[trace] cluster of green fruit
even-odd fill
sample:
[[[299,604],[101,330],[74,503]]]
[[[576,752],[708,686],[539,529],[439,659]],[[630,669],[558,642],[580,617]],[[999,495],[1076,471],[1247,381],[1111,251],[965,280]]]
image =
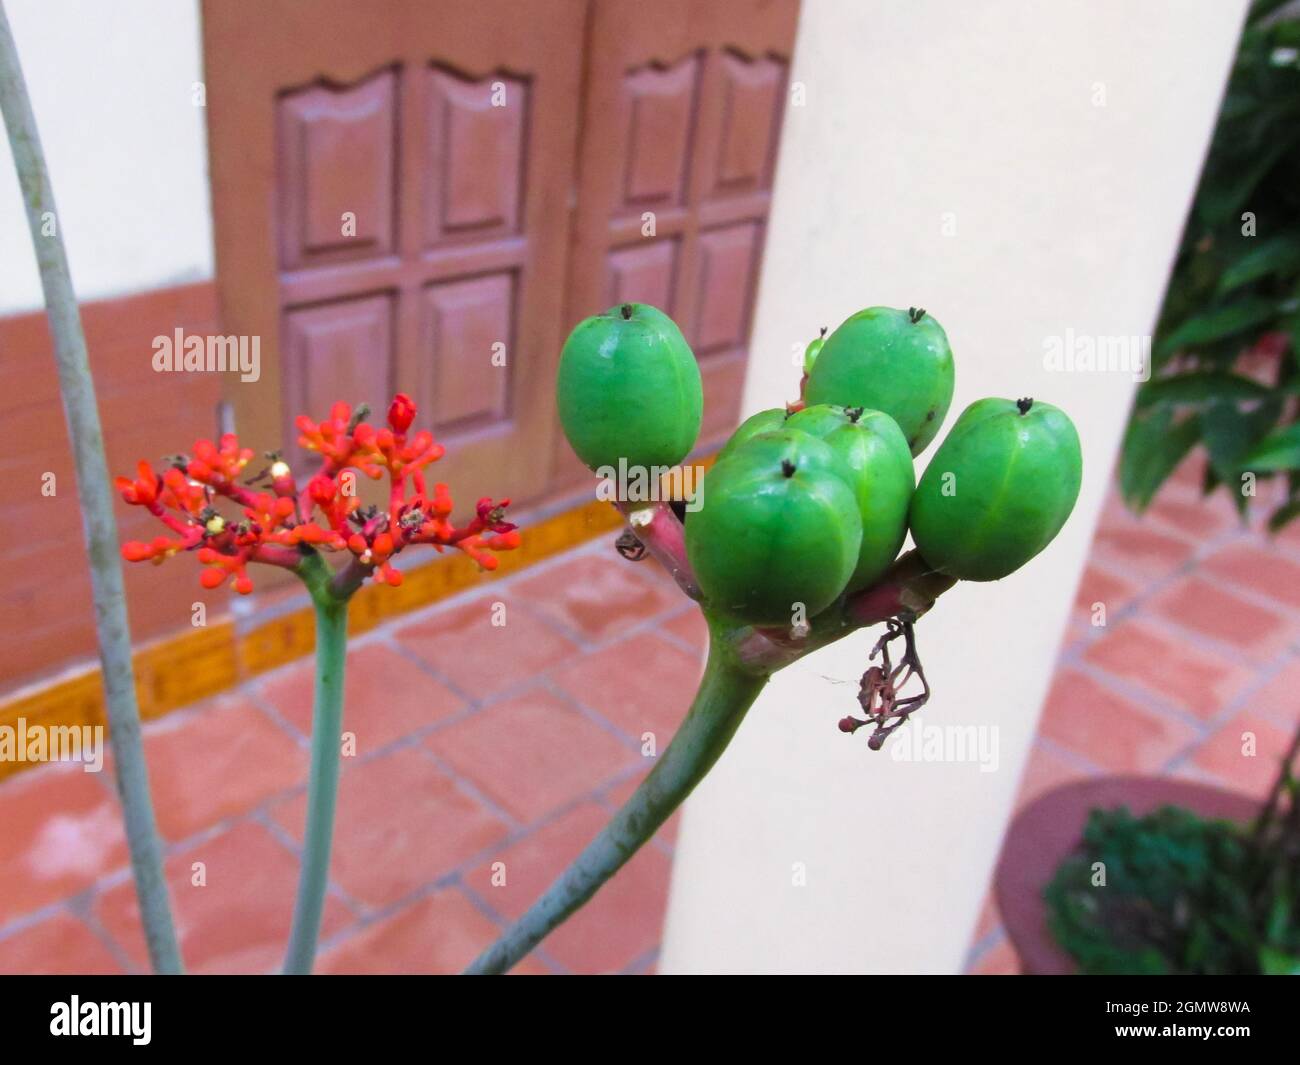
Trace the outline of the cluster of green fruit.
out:
[[[1081,485],[1081,451],[1074,425],[1060,409],[1030,400],[983,399],[966,408],[917,482],[912,461],[937,435],[954,393],[952,349],[940,324],[923,310],[874,307],[856,313],[829,335],[807,345],[802,409],[766,409],[745,421],[725,445],[703,482],[700,506],[686,521],[686,551],[708,609],[750,624],[783,627],[799,614],[810,619],[847,594],[872,585],[897,557],[909,528],[921,556],[933,570],[963,580],[994,581],[1016,570],[1046,547],[1067,520]],[[672,466],[684,459],[699,437],[703,392],[696,360],[674,322],[663,312],[643,304],[625,304],[579,323],[563,347],[558,380],[559,414],[571,446],[591,468]]]

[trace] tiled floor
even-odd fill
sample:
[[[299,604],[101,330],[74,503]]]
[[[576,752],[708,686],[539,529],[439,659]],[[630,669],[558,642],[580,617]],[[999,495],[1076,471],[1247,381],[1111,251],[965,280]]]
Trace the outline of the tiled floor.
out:
[[[605,537],[587,547],[366,635],[351,650],[345,728],[356,740],[344,762],[336,846],[319,966],[325,972],[455,971],[472,959],[580,849],[645,772],[649,739],[662,750],[694,691],[705,634],[697,614],[653,563],[623,563]],[[1022,792],[1022,801],[1070,778],[1115,770],[1165,771],[1261,792],[1296,716],[1300,675],[1300,530],[1272,542],[1240,527],[1222,500],[1200,504],[1186,472],[1141,524],[1109,505],[1100,528]],[[267,971],[277,966],[288,926],[303,824],[311,666],[304,662],[146,727],[146,746],[183,951],[196,972]],[[0,972],[141,970],[146,964],[111,776],[52,766],[24,772],[0,785]],[[598,897],[519,968],[525,972],[649,972],[655,967],[676,819]],[[970,972],[1014,972],[1015,958],[989,906],[972,948]],[[1241,734],[1258,736],[1257,757],[1242,757]]]
[[[1200,467],[1194,460],[1183,467],[1139,523],[1113,498],[1103,513],[1017,801],[1021,807],[1048,789],[1077,778],[1111,772],[1139,772],[1183,777],[1263,796],[1276,776],[1278,761],[1300,720],[1300,522],[1271,538],[1258,527],[1270,508],[1262,505],[1250,528],[1243,528],[1223,493],[1202,501],[1196,489]],[[1003,931],[992,900],[985,903],[966,971],[977,974],[1018,973],[1018,961]]]
[[[318,969],[327,972],[457,971],[489,944],[579,851],[629,793],[648,765],[644,750],[663,749],[684,713],[701,668],[705,634],[692,606],[652,561],[634,566],[616,557],[609,538],[363,636],[350,651],[344,729],[354,736],[355,754],[345,753],[331,882]],[[259,972],[277,967],[289,925],[304,818],[311,691],[310,664],[302,661],[207,703],[172,714],[145,727],[145,745],[183,954],[197,972]],[[139,970],[148,967],[110,774],[51,766],[26,771],[0,785],[0,972]],[[656,963],[676,819],[595,900],[519,968],[523,971],[647,973]]]

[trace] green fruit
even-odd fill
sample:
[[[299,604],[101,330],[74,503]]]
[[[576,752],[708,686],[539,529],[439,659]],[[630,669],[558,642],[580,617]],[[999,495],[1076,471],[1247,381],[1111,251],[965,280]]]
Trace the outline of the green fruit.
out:
[[[935,319],[919,309],[902,310],[873,306],[851,316],[826,339],[806,384],[805,398],[807,405],[830,404],[883,411],[899,423],[913,455],[919,454],[935,437],[950,405],[954,387],[954,367],[951,349],[943,329]]]
[[[708,608],[755,625],[790,626],[801,603],[806,620],[815,616],[840,597],[856,565],[862,527],[854,495],[844,480],[845,472],[828,445],[803,432],[782,431],[757,436],[711,469],[703,481],[702,506],[686,520],[686,551]]]
[[[781,429],[789,414],[782,408],[775,408],[758,412],[747,419],[737,428],[717,455],[717,461],[720,461],[756,435]]]
[[[1015,571],[1047,546],[1065,523],[1076,501],[1081,484],[1082,460],[1078,435],[1068,416],[1051,404],[991,398],[974,402],[958,419],[923,474],[912,500],[910,518],[913,537],[922,556],[934,569],[960,579],[976,581],[997,580]]]
[[[804,374],[810,373],[823,346],[827,332],[827,328],[822,326],[819,336],[810,342],[805,349],[803,363],[803,370]]]
[[[607,467],[671,467],[682,461],[694,446],[700,430],[703,402],[701,377],[695,357],[674,321],[662,312],[646,304],[624,304],[578,323],[566,341],[560,359],[557,386],[557,403],[564,432],[575,453],[591,470]]]
[[[874,582],[896,557],[906,537],[909,505],[916,484],[912,457],[902,432],[893,419],[879,411],[823,405],[806,408],[788,418],[786,429],[805,431],[827,443],[850,475],[848,480],[857,500],[863,529],[857,565],[847,587],[853,592]]]

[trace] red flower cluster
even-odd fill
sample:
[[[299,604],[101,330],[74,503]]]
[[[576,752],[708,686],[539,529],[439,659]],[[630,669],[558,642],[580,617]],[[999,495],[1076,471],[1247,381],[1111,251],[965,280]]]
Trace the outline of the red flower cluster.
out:
[[[497,568],[495,553],[519,547],[518,528],[503,518],[510,500],[480,499],[475,517],[460,529],[451,523],[452,501],[446,484],[436,483],[428,494],[424,469],[445,453],[427,430],[407,436],[417,412],[409,396],[398,393],[388,410],[388,426],[378,429],[359,420],[347,403],[335,403],[327,419],[317,423],[302,415],[296,420],[300,445],[321,455],[325,463],[300,491],[286,462],[277,458],[269,468],[242,485],[238,480],[254,453],[240,446],[235,434],[224,434],[218,446],[205,439],[195,444],[193,457],[176,456],[161,477],[147,461],[139,463],[136,479],[117,477],[116,484],[126,502],[150,509],[175,535],[123,544],[122,555],[129,561],[160,561],[180,551],[197,550],[203,587],[216,588],[230,580],[241,595],[253,590],[246,564],[260,562],[293,569],[312,548],[351,553],[354,564],[394,587],[402,582],[402,573],[391,564],[394,556],[411,543],[461,549],[487,571]],[[375,480],[387,474],[391,484],[387,509],[362,505],[356,493],[356,470]],[[222,497],[244,508],[242,518],[231,522],[213,506]],[[270,490],[252,487],[265,481]]]

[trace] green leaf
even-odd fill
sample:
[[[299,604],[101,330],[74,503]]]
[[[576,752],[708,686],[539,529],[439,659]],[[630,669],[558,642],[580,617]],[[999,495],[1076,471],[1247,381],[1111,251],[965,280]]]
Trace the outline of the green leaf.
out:
[[[1156,408],[1148,414],[1137,414],[1131,419],[1124,439],[1119,470],[1121,492],[1127,504],[1139,513],[1148,506],[1160,487],[1200,438],[1200,427],[1196,418],[1187,418],[1175,424],[1173,410],[1168,406]]]
[[[1274,397],[1251,413],[1243,412],[1233,403],[1217,401],[1209,404],[1202,409],[1198,418],[1201,436],[1206,446],[1211,464],[1222,481],[1227,485],[1239,514],[1245,517],[1250,499],[1240,490],[1241,482],[1240,476],[1247,468],[1242,460],[1269,431],[1275,422],[1281,409],[1281,401]]]
[[[1243,285],[1274,273],[1290,273],[1300,268],[1300,234],[1285,234],[1261,242],[1235,260],[1223,271],[1218,284],[1218,295],[1223,295]]]
[[[1194,207],[1197,216],[1207,226],[1215,227],[1240,212],[1258,185],[1273,167],[1287,152],[1296,138],[1283,136],[1274,140],[1268,151],[1252,160],[1251,164],[1245,168],[1224,166],[1215,168],[1207,167]]]
[[[1277,533],[1283,528],[1300,515],[1300,500],[1294,500],[1281,506],[1269,517],[1268,526],[1270,533]]]
[[[1138,392],[1137,403],[1139,410],[1164,403],[1175,406],[1197,405],[1216,400],[1239,401],[1257,400],[1269,396],[1269,389],[1252,379],[1225,372],[1206,371],[1186,373],[1152,380],[1144,384]]]
[[[1300,975],[1300,956],[1289,954],[1272,946],[1262,946],[1259,952],[1260,968],[1264,975]]]
[[[1292,423],[1271,433],[1240,459],[1240,468],[1254,472],[1272,472],[1283,470],[1300,469],[1300,423]]]
[[[1186,348],[1238,335],[1278,316],[1278,306],[1274,301],[1257,297],[1253,297],[1238,302],[1215,308],[1187,319],[1170,334],[1159,341],[1157,351],[1162,355]]]

